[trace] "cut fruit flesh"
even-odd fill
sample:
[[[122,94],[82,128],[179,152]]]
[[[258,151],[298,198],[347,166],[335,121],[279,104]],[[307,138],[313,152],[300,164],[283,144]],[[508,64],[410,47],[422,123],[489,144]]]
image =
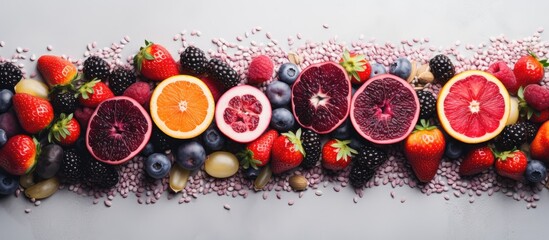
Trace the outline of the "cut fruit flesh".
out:
[[[155,89],[151,97],[150,106],[151,117],[160,130],[171,137],[179,139],[187,139],[195,137],[199,135],[207,129],[214,117],[215,105],[213,97],[210,91],[205,83],[199,79],[188,75],[178,75],[169,78],[161,82]]]
[[[505,87],[499,80],[489,73],[473,70],[469,70],[455,76],[447,82],[439,92],[439,97],[437,101],[437,109],[440,122],[445,131],[456,139],[466,143],[479,143],[487,141],[498,135],[503,129],[509,117],[511,103],[509,95]]]
[[[351,121],[359,134],[369,141],[379,144],[391,144],[401,141],[409,135],[414,128],[419,116],[419,101],[415,92],[410,84],[396,76],[389,74],[381,74],[365,82],[356,92],[351,102]]]
[[[139,153],[145,146],[149,140],[152,130],[152,123],[149,116],[139,103],[132,99],[124,96],[120,96],[106,100],[100,104],[92,115],[88,124],[86,135],[86,144],[89,151],[97,160],[110,164],[120,164],[129,160]]]
[[[248,85],[240,85],[230,89],[219,98],[215,112],[216,123],[220,131],[225,135],[235,141],[245,143],[253,141],[261,135],[268,126],[271,118],[271,106],[268,99],[263,92],[256,88]]]
[[[304,69],[292,87],[292,110],[297,121],[301,126],[312,130],[320,134],[325,134],[331,132],[344,122],[349,113],[349,107],[351,96],[351,85],[346,72],[339,64],[331,62],[314,64]]]

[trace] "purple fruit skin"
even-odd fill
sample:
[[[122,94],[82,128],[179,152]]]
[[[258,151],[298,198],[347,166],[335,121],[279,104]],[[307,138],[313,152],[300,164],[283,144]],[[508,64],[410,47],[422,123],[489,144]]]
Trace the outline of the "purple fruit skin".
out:
[[[22,132],[19,122],[14,112],[13,111],[10,111],[0,114],[0,129],[4,129],[8,138],[9,138]]]

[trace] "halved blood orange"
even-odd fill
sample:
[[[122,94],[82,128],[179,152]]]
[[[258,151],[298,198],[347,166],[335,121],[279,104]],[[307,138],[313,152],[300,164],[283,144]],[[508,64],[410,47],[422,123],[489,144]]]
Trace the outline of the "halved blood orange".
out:
[[[461,73],[455,76],[446,83],[440,91],[437,103],[438,116],[441,124],[448,134],[461,141],[467,143],[478,143],[487,141],[493,138],[503,130],[510,114],[510,97],[505,87],[497,78],[490,74],[482,71],[470,70]]]
[[[150,102],[150,108],[151,118],[160,130],[171,137],[181,139],[187,139],[195,137],[199,135],[207,129],[214,117],[215,105],[213,96],[206,84],[199,79],[195,77],[187,75],[176,75],[163,81],[157,86],[152,94]]]

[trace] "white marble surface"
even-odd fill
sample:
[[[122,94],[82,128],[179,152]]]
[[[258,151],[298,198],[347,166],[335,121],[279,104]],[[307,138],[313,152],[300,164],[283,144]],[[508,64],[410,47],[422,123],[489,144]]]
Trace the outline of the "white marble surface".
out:
[[[259,194],[251,194],[247,199],[218,197],[214,194],[203,196],[189,204],[179,205],[176,199],[168,201],[165,197],[155,205],[138,205],[135,198],[116,198],[111,209],[102,204],[92,205],[92,199],[64,191],[59,192],[36,208],[24,198],[0,198],[0,239],[170,239],[442,239],[525,239],[543,237],[549,211],[549,195],[547,189],[543,191],[537,209],[526,210],[526,202],[518,202],[498,192],[491,197],[476,197],[475,204],[470,204],[467,198],[444,200],[442,195],[424,196],[418,189],[381,187],[366,190],[365,195],[357,204],[353,203],[354,192],[349,187],[336,194],[329,186],[319,198],[309,189],[301,200],[295,193],[284,194],[282,200],[277,200],[273,192],[265,202]],[[53,45],[53,54],[64,54],[80,57],[88,43],[96,40],[99,46],[106,47],[127,35],[133,40],[125,50],[126,56],[136,51],[144,38],[166,45],[175,55],[180,43],[172,41],[172,37],[182,30],[200,30],[203,36],[194,40],[200,48],[211,48],[210,38],[221,37],[231,40],[258,25],[285,44],[287,36],[302,33],[304,39],[326,40],[335,35],[346,41],[358,39],[359,35],[397,43],[402,39],[429,37],[433,46],[449,46],[457,40],[477,45],[489,41],[489,37],[504,34],[514,39],[531,35],[540,27],[549,27],[547,19],[548,1],[476,1],[472,0],[460,1],[293,1],[128,1],[78,1],[59,0],[55,1],[3,1],[0,10],[0,39],[7,44],[0,51],[0,56],[11,57],[17,47],[27,47],[37,55],[46,54],[46,45]],[[35,71],[35,64],[26,64],[28,72]],[[293,206],[286,205],[289,199],[297,200]],[[223,209],[223,204],[230,204],[232,208],[228,211]],[[390,190],[396,192],[395,200],[389,196]],[[29,215],[23,212],[27,207],[33,209]],[[323,23],[329,25],[328,29],[322,28]]]

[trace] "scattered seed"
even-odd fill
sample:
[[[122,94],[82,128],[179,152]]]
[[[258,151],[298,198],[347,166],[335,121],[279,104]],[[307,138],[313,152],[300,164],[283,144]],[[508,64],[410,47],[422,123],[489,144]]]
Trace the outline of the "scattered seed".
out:
[[[324,24],[322,25],[324,29],[328,29],[329,27],[329,25],[328,24]]]
[[[106,207],[111,207],[112,206],[112,202],[109,200],[105,200],[104,203]]]
[[[400,202],[403,203],[407,200],[405,198],[401,198]]]
[[[46,49],[49,51],[52,51],[53,50],[53,46],[51,45],[47,45]]]
[[[231,209],[231,206],[228,204],[224,204],[223,207],[224,209],[229,210]]]
[[[0,41],[0,47],[4,47],[5,46],[5,42],[4,41]]]
[[[320,190],[316,190],[315,193],[315,195],[320,196],[322,196],[323,192]]]
[[[29,208],[25,209],[24,212],[28,214],[29,213],[33,210]]]
[[[354,203],[357,203],[358,202],[358,198],[356,197],[354,197],[353,200]]]
[[[289,200],[288,203],[289,207],[290,206],[294,205],[294,200]]]

